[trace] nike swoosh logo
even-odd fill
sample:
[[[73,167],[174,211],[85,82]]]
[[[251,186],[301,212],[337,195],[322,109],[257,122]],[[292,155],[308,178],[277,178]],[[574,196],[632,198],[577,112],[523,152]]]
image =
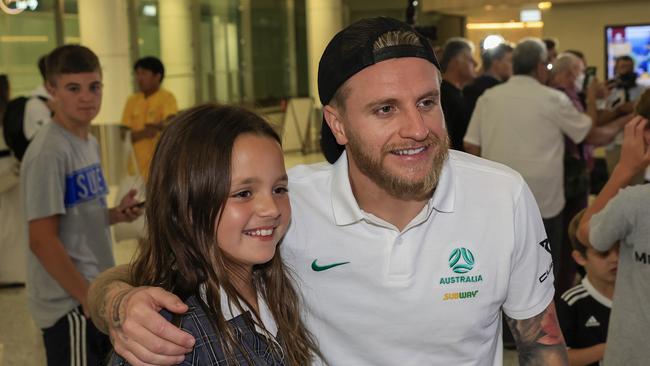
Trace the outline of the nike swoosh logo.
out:
[[[332,268],[350,263],[351,262],[339,262],[321,266],[317,264],[317,259],[316,259],[312,262],[311,266],[312,270],[316,272],[324,271]]]

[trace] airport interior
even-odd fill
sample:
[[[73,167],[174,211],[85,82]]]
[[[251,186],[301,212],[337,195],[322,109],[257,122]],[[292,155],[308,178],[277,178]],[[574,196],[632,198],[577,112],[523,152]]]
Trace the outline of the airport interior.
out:
[[[505,164],[524,177],[541,209],[541,219],[552,243],[547,224],[561,212],[559,235],[569,262],[576,256],[566,233],[573,215],[588,207],[600,204],[600,195],[615,181],[619,158],[625,154],[625,123],[638,123],[637,114],[643,115],[640,100],[645,96],[647,119],[650,108],[650,76],[650,0],[558,0],[538,2],[527,0],[0,0],[0,117],[16,98],[27,96],[26,103],[42,101],[56,119],[45,89],[51,70],[39,73],[39,59],[51,66],[51,51],[68,44],[82,45],[93,51],[101,63],[101,105],[88,130],[97,139],[105,205],[116,206],[129,188],[144,187],[134,176],[146,176],[135,141],[140,131],[127,121],[134,108],[146,108],[146,98],[163,90],[169,98],[161,108],[175,107],[161,119],[144,121],[160,128],[150,136],[155,145],[162,131],[174,123],[174,115],[204,103],[241,106],[264,118],[280,136],[286,170],[305,164],[328,165],[321,144],[321,127],[326,109],[319,94],[319,63],[328,43],[340,31],[366,18],[391,17],[413,27],[435,52],[443,81],[440,97],[450,135],[458,116],[446,111],[444,103],[469,93],[465,87],[482,75],[494,75],[483,63],[505,44],[514,59],[526,41],[543,46],[549,85],[536,84],[535,88],[553,89],[559,104],[529,108],[542,110],[572,109],[574,119],[589,122],[585,130],[575,120],[560,128],[553,143],[558,145],[558,184],[567,187],[567,159],[562,157],[571,147],[589,155],[582,161],[590,185],[578,210],[567,204],[549,215],[528,176],[529,171],[551,171],[548,167],[527,166],[521,169],[488,155],[501,147],[487,147],[489,135],[475,136],[487,126],[473,128],[479,108],[486,115],[497,115],[488,104],[498,89],[526,77],[515,68],[495,79],[496,89],[472,101],[475,114],[460,107],[467,117],[458,145],[451,135],[452,148]],[[25,181],[19,159],[10,143],[0,143],[0,366],[48,365],[43,329],[30,312],[30,285],[27,261],[32,247],[23,187],[36,185]],[[548,272],[555,272],[555,302],[568,301],[569,306],[590,294],[599,305],[616,310],[623,265],[633,268],[630,293],[645,293],[635,299],[642,301],[650,296],[650,244],[646,236],[638,247],[628,238],[620,238],[620,264],[612,270],[617,280],[616,293],[604,295],[586,284],[581,261],[571,262],[569,281],[558,288],[558,272],[568,268],[556,262],[556,249]],[[110,237],[115,264],[131,263],[143,233],[126,224],[111,226]],[[498,339],[495,360],[509,366],[530,364],[517,350],[511,335],[500,336],[507,326],[497,317]],[[574,341],[561,324],[572,365],[602,365],[612,344],[625,343],[612,340],[612,319],[607,343],[598,344],[600,355],[576,361]],[[605,142],[580,143],[581,138],[588,142],[597,120],[611,112],[618,127]],[[342,355],[331,359],[330,365],[401,365],[423,364],[358,358],[348,364]],[[634,337],[645,337],[639,328],[650,323],[649,303],[641,303]],[[433,357],[429,364],[492,365],[491,361],[463,358],[463,350],[454,362],[444,363]],[[551,85],[554,76],[559,81],[566,64],[581,65],[568,84]],[[161,76],[154,92],[148,92],[139,71]],[[463,248],[456,257],[472,269],[474,256]],[[463,271],[453,266],[447,251],[440,255],[448,272],[453,267],[457,279]],[[648,365],[636,356],[623,363],[607,361],[606,365]],[[619,72],[619,63],[631,61],[631,80]],[[589,318],[584,329],[592,330],[608,320]],[[650,173],[639,172],[635,181],[640,187],[650,180]],[[646,208],[635,222],[646,228],[650,213]],[[592,109],[590,92],[595,83],[601,86]],[[515,125],[501,143],[518,136],[519,127]],[[470,67],[469,76],[457,70],[463,62]],[[445,82],[459,94],[446,96]],[[160,74],[155,62],[161,62],[165,70]],[[611,101],[616,91],[624,100]],[[482,258],[474,249],[477,267]],[[502,62],[500,54],[488,62]],[[494,156],[520,155],[513,151]],[[546,249],[542,243],[529,250]],[[650,161],[650,154],[646,152],[645,167]],[[443,337],[433,330],[428,336]],[[636,349],[636,354],[644,354],[647,349]],[[575,287],[581,296],[571,296]],[[130,105],[138,97],[140,105]],[[508,106],[517,109],[516,100]]]

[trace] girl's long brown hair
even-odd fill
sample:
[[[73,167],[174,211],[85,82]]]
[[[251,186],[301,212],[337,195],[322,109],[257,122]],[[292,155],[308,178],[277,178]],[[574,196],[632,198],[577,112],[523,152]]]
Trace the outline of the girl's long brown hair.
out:
[[[221,336],[221,344],[228,358],[228,364],[238,364],[234,352],[239,349],[250,363],[250,354],[237,342],[234,329],[227,323],[223,315],[220,298],[226,296],[243,312],[240,301],[250,306],[237,291],[233,283],[237,274],[232,270],[233,266],[217,246],[217,218],[228,197],[230,191],[232,150],[236,138],[243,134],[266,136],[280,143],[280,138],[267,122],[252,112],[236,107],[207,104],[192,108],[176,116],[163,133],[155,151],[146,190],[147,201],[145,215],[147,226],[147,235],[132,266],[133,282],[138,285],[160,286],[186,298],[193,295],[200,299],[199,288],[205,286],[207,301],[204,308],[211,316],[215,328]],[[314,340],[306,330],[300,318],[299,298],[278,250],[270,262],[254,267],[252,285],[266,301],[278,326],[278,333],[286,365],[310,365],[313,356],[318,353]],[[255,314],[260,325],[259,315]]]

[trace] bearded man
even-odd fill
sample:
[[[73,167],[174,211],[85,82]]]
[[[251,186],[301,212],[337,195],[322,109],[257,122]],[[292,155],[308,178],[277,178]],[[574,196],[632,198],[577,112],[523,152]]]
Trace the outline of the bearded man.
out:
[[[387,18],[372,18],[354,23],[337,34],[325,49],[319,65],[319,95],[324,108],[324,141],[336,163],[299,166],[289,172],[293,220],[280,248],[283,259],[293,270],[304,301],[302,311],[308,328],[318,341],[323,357],[313,364],[342,365],[502,365],[501,318],[502,308],[519,348],[521,365],[566,365],[566,350],[554,311],[552,262],[540,214],[532,194],[519,174],[505,166],[457,151],[449,151],[447,133],[440,103],[440,68],[428,41],[403,22]],[[93,287],[91,298],[95,321],[111,333],[117,352],[134,364],[172,364],[183,360],[183,355],[194,347],[194,339],[164,320],[158,313],[162,307],[179,314],[187,310],[177,297],[158,288],[133,288],[128,285],[128,268],[105,274]]]

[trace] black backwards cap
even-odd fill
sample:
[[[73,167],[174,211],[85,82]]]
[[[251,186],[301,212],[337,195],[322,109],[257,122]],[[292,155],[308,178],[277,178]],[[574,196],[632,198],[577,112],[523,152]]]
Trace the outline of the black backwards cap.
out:
[[[438,61],[430,44],[426,38],[418,33],[409,25],[396,19],[384,17],[362,19],[352,24],[336,34],[327,46],[319,62],[318,79],[318,90],[322,106],[329,104],[337,91],[349,78],[365,68],[385,60],[406,57],[419,57],[427,60],[440,69]],[[380,36],[390,31],[410,31],[418,36],[421,46],[409,45],[388,46],[375,51],[372,46]],[[331,130],[323,117],[320,143],[322,152],[330,163],[334,163],[344,150],[344,146],[337,143]]]

